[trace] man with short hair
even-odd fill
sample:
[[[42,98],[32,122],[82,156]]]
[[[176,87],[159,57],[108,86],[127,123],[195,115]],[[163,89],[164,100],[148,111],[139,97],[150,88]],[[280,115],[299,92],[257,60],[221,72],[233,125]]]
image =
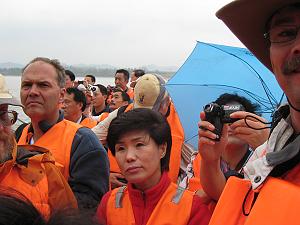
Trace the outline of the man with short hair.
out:
[[[100,115],[105,112],[109,113],[110,112],[108,104],[106,102],[108,96],[108,92],[106,87],[100,84],[99,84],[92,86],[96,88],[96,90],[94,92],[93,90],[92,103],[93,106],[92,113],[93,118],[97,118],[97,121]]]
[[[18,147],[11,127],[17,120],[18,113],[10,108],[11,106],[18,107],[16,106],[22,107],[18,101],[10,94],[6,86],[4,76],[0,74],[0,184],[3,192],[6,189],[14,190],[20,193],[33,203],[34,206],[46,217],[58,210],[73,208],[77,208],[77,205],[75,197],[70,187],[61,173],[48,149],[33,146],[23,145]]]
[[[73,87],[74,86],[75,76],[73,72],[69,70],[65,70],[66,78],[65,84],[65,88]]]
[[[85,109],[86,105],[86,98],[84,93],[76,88],[66,88],[66,93],[64,97],[64,103],[62,108],[64,111],[64,118],[68,120],[82,125],[83,126],[90,128],[94,127],[97,123],[98,122],[82,114]]]
[[[145,74],[144,70],[140,69],[136,69],[134,70],[133,70],[131,74],[130,80],[131,84],[130,82],[130,87],[134,88],[136,83],[137,79]]]
[[[110,110],[112,111],[119,108],[123,106],[127,106],[129,104],[130,100],[130,98],[128,94],[124,91],[119,88],[114,88],[112,92],[112,98],[109,105]]]
[[[274,73],[277,80],[287,97],[289,104],[281,106],[275,114],[271,133],[267,142],[257,148],[248,162],[243,168],[243,179],[232,176],[228,179],[227,183],[215,209],[210,224],[249,224],[270,224],[274,225],[289,224],[294,224],[299,220],[300,184],[300,153],[299,149],[300,137],[300,94],[299,90],[300,82],[300,39],[298,34],[300,25],[300,0],[238,0],[230,3],[217,12],[217,17],[221,18],[225,23],[252,53],[267,67]],[[206,154],[202,154],[202,159],[206,157],[207,165],[211,165],[211,171],[215,170],[217,163],[214,158],[219,155],[226,144],[226,135],[221,137],[220,142],[213,141],[217,137],[211,133],[213,126],[210,130],[199,135],[199,151],[205,149]]]
[[[88,84],[93,85],[95,84],[96,80],[95,76],[90,74],[86,74],[88,75],[85,75],[84,80],[86,82],[87,86]]]
[[[127,70],[123,69],[120,69],[116,71],[115,76],[115,86],[121,89],[127,93],[130,97],[130,99],[133,99],[133,89],[129,87],[127,87],[127,85],[129,81],[129,72]]]
[[[53,155],[57,163],[61,165],[64,177],[67,179],[77,199],[80,208],[95,208],[104,193],[108,191],[109,164],[106,151],[92,131],[89,129],[80,125],[64,119],[63,114],[59,109],[59,105],[63,102],[65,91],[64,87],[65,83],[65,76],[64,69],[58,61],[45,58],[38,57],[29,62],[22,71],[20,97],[21,95],[21,101],[24,106],[24,112],[31,118],[31,124],[25,127],[17,144],[32,144],[49,149]]]

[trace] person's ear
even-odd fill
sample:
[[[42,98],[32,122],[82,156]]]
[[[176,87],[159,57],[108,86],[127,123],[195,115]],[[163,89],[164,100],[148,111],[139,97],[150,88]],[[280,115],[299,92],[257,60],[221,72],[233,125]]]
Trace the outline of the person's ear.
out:
[[[63,103],[64,102],[64,98],[66,90],[65,88],[61,88],[60,91],[60,93],[59,96],[60,94],[59,99],[59,103]]]
[[[166,142],[161,145],[160,146],[160,157],[161,159],[165,157],[167,149],[167,143]]]

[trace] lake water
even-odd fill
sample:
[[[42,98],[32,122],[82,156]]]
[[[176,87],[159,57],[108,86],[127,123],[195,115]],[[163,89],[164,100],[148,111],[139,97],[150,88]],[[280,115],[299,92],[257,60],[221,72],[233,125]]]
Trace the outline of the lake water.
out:
[[[19,76],[10,76],[6,75],[5,77],[7,86],[10,92],[11,93],[18,99],[20,99],[19,94],[20,96],[20,89],[21,77]],[[99,84],[99,83],[105,86],[110,85],[114,85],[114,77],[96,77],[96,83]],[[20,107],[15,107],[15,109],[19,114],[18,118],[23,121],[25,122],[29,122],[30,121],[29,119]],[[14,128],[18,126],[23,122],[19,121],[15,124]],[[83,80],[83,77],[77,77],[78,80]]]

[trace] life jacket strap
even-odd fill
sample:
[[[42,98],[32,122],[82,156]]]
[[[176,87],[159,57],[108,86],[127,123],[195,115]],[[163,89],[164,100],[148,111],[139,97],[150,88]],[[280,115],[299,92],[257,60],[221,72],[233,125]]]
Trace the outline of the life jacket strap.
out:
[[[119,188],[116,194],[115,204],[116,208],[122,208],[122,202],[124,191],[126,188],[126,186],[123,186]]]
[[[185,190],[185,189],[179,186],[178,186],[176,190],[176,192],[172,199],[172,202],[176,204],[178,204],[180,201],[182,197]]]

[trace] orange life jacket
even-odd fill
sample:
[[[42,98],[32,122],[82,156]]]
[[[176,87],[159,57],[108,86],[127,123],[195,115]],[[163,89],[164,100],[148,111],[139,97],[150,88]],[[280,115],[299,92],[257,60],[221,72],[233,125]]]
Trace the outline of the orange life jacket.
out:
[[[300,188],[299,186],[285,180],[271,177],[267,178],[267,179],[258,190],[252,190],[250,181],[241,179],[236,177],[230,177],[218,202],[210,222],[210,225],[224,224],[229,225],[238,225],[242,224],[249,225],[261,225],[270,224],[274,225],[291,224],[299,224],[300,218],[299,210],[300,194]]]
[[[71,151],[72,143],[75,135],[78,129],[83,126],[64,119],[53,126],[36,141],[35,141],[34,145],[44,148],[49,149],[54,157],[56,162],[57,162],[62,166],[61,170],[65,178],[68,180],[69,174],[70,155]],[[24,129],[20,138],[17,145],[24,145],[29,144],[30,138],[32,137],[32,133],[28,133],[29,124]]]
[[[109,112],[104,112],[100,114],[98,118],[98,122],[100,122],[107,118],[109,114]]]
[[[0,182],[1,186],[15,190],[23,195],[32,202],[35,207],[44,215],[47,217],[52,212],[56,210],[70,208],[77,208],[77,202],[73,193],[69,185],[55,164],[54,159],[49,151],[32,145],[22,146],[18,146],[18,150],[16,144],[12,154],[13,158],[0,165]]]
[[[86,117],[85,119],[80,122],[80,125],[84,126],[91,129],[92,128],[97,125],[97,121],[92,119],[93,118],[90,118]]]
[[[170,113],[167,119],[171,129],[172,141],[172,145],[170,157],[169,172],[169,176],[172,182],[177,183],[178,176],[180,167],[181,157],[181,152],[182,146],[184,139],[184,131],[182,126],[178,115],[176,111],[173,103],[171,101],[170,108]]]
[[[179,188],[174,184],[172,182],[158,202],[151,215],[146,225],[151,225],[176,224],[180,225],[183,224],[187,224],[189,220],[191,212],[193,197],[193,193]],[[131,224],[135,224],[134,214],[132,208],[129,196],[128,191],[124,186],[113,190],[108,200],[106,212],[107,212],[107,225]]]
[[[134,89],[130,87],[128,87],[127,92],[126,92],[129,96],[131,100],[133,100],[134,94]]]

